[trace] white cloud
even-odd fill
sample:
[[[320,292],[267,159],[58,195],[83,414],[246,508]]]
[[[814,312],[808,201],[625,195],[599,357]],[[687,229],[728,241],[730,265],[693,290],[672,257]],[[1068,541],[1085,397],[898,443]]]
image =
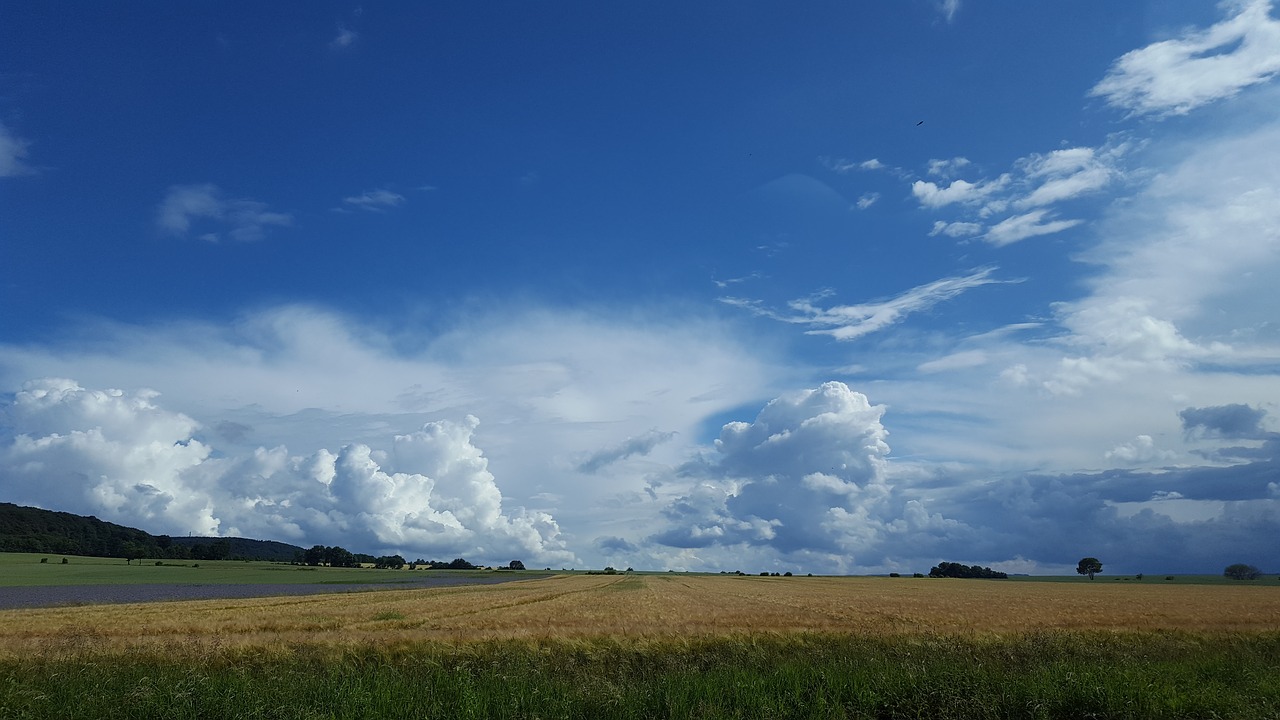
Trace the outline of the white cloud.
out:
[[[859,209],[866,209],[877,202],[881,196],[879,192],[871,192],[860,196],[856,202],[856,207]]]
[[[961,0],[941,0],[938,6],[940,12],[948,23],[953,22],[955,17],[959,11],[961,6]]]
[[[971,164],[967,158],[961,157],[957,157],[945,160],[931,159],[928,163],[928,174],[950,179],[954,177],[959,170]]]
[[[1189,31],[1180,37],[1158,42],[1128,53],[1116,60],[1104,78],[1090,91],[1090,95],[1103,97],[1110,105],[1127,110],[1134,115],[1178,116],[1206,104],[1233,96],[1246,87],[1267,81],[1280,71],[1280,22],[1270,16],[1272,3],[1268,0],[1253,0],[1246,2],[1226,2],[1221,5],[1234,13],[1206,30]]]
[[[1168,461],[1176,457],[1175,453],[1158,449],[1153,438],[1149,435],[1144,434],[1136,436],[1132,441],[1120,444],[1105,454],[1105,458],[1125,467],[1133,467],[1143,465],[1155,461]]]
[[[339,26],[337,34],[329,44],[330,49],[337,50],[342,50],[351,47],[359,38],[359,33],[351,29],[344,26]]]
[[[1077,147],[1053,152],[1043,155],[1033,155],[1019,161],[1019,165],[1028,180],[1039,183],[1037,187],[1028,194],[1013,201],[1014,206],[1020,208],[1039,207],[1059,202],[1100,190],[1110,184],[1116,172],[1109,162],[1112,156],[1124,150],[1112,150],[1104,160],[1093,148]]]
[[[1024,214],[1012,216],[992,226],[983,237],[985,241],[995,246],[1000,247],[1031,237],[1060,232],[1080,224],[1083,220],[1050,220],[1052,214],[1046,210],[1035,210]]]
[[[957,203],[964,204],[975,204],[1002,190],[1007,186],[1010,179],[1008,175],[1003,175],[995,180],[973,183],[960,179],[954,180],[944,188],[932,182],[917,180],[912,185],[912,193],[923,207],[934,209]]]
[[[863,539],[876,532],[869,524],[891,508],[884,507],[889,488],[884,485],[883,466],[889,451],[881,418],[885,407],[871,405],[866,397],[835,381],[821,387],[781,396],[769,402],[751,423],[735,422],[724,425],[715,445],[717,456],[711,463],[690,465],[681,472],[700,478],[683,494],[672,497],[664,512],[671,525],[650,539],[661,545],[689,548],[725,545],[765,546],[784,553],[811,550],[826,552],[855,552]],[[869,522],[861,527],[845,521],[855,517]]]
[[[44,379],[30,382],[15,397],[10,414],[17,436],[0,454],[7,479],[5,495],[24,503],[73,511],[148,528],[151,532],[244,535],[326,544],[344,543],[371,551],[388,549],[442,556],[525,557],[541,562],[573,561],[573,555],[564,548],[555,519],[545,512],[504,511],[501,493],[481,451],[470,440],[479,420],[429,422],[416,432],[395,437],[390,456],[355,442],[334,453],[321,449],[304,456],[293,456],[282,446],[237,457],[216,457],[211,447],[195,438],[200,425],[187,416],[162,409],[153,392],[92,391],[68,380]]]
[[[26,163],[30,142],[14,135],[4,124],[0,122],[0,177],[13,177],[30,174],[35,171]]]
[[[942,221],[935,221],[934,225],[929,234],[930,237],[936,236],[940,234],[955,238],[962,237],[969,237],[980,234],[984,228],[980,223],[966,222],[953,222],[949,223]]]
[[[909,290],[902,294],[880,302],[823,308],[816,305],[813,300],[798,300],[788,303],[791,313],[779,313],[761,307],[759,303],[738,298],[721,298],[726,304],[749,309],[757,314],[787,322],[811,326],[807,333],[829,335],[838,340],[852,340],[899,323],[911,314],[929,309],[939,303],[953,298],[970,289],[984,285],[1005,282],[990,278],[996,268],[983,268],[964,276],[944,278]]]
[[[366,191],[357,196],[348,197],[343,199],[343,208],[356,208],[367,211],[378,212],[383,212],[387,209],[399,206],[405,199],[403,195],[384,189],[378,189],[371,191]]]
[[[186,236],[194,232],[193,227],[198,225],[204,230],[199,237],[212,241],[220,241],[223,231],[233,240],[246,242],[260,240],[265,237],[267,226],[288,227],[294,221],[290,214],[271,211],[265,203],[247,199],[225,199],[221,190],[213,184],[172,186],[157,209],[156,223],[161,230],[171,235]]]
[[[1253,556],[1264,552],[1280,515],[1280,502],[1273,497],[1274,457],[1224,473],[1218,468],[1168,468],[1149,473],[1130,471],[1044,475],[914,466],[891,459],[884,422],[885,409],[839,382],[785,395],[768,403],[751,422],[730,422],[723,427],[714,456],[684,465],[663,492],[665,526],[648,537],[648,551],[697,570],[812,567],[828,572],[923,571],[944,558],[994,565],[1009,563],[1030,572],[1059,572],[1062,550],[1088,537],[1091,549],[1124,573],[1153,568],[1213,568],[1224,550]],[[1147,435],[1115,448],[1112,458],[1126,462],[1149,462],[1167,457]],[[641,555],[634,542],[619,552]]]
[[[573,537],[596,537],[601,507],[610,507],[611,536],[653,521],[635,498],[644,498],[652,467],[680,463],[702,436],[704,419],[773,392],[773,380],[799,371],[769,359],[769,349],[728,335],[725,321],[661,314],[627,317],[529,309],[517,314],[454,318],[453,331],[423,338],[411,326],[394,331],[305,306],[260,310],[229,323],[170,323],[153,327],[98,325],[83,330],[109,342],[69,347],[0,345],[0,387],[20,387],[25,378],[56,374],[79,378],[84,388],[118,386],[162,391],[170,430],[156,444],[170,464],[186,459],[195,467],[148,482],[177,500],[167,501],[173,517],[200,517],[175,510],[178,500],[208,502],[218,529],[295,542],[319,536],[355,550],[354,545],[439,535],[492,553],[538,531],[548,549]],[[503,499],[503,518],[485,532],[440,535],[402,512],[425,490],[428,477],[435,488],[429,508],[460,513],[443,498],[483,497],[477,487],[479,449]],[[432,442],[453,448],[449,457],[471,457],[468,474],[456,476],[459,490],[440,484],[452,477],[410,452],[417,444],[403,439],[441,422],[441,439]],[[324,477],[344,477],[361,488],[388,487],[387,504],[343,510]],[[68,434],[87,425],[72,416],[0,429],[0,448],[10,443],[8,431],[43,438]],[[137,501],[119,502],[114,520],[160,532],[166,515]],[[42,461],[65,463],[72,448],[52,448]],[[76,472],[92,478],[104,463],[82,462]],[[595,475],[579,467],[595,454],[603,471]],[[117,440],[121,456],[147,457]],[[605,464],[605,450],[615,451],[617,461]]]

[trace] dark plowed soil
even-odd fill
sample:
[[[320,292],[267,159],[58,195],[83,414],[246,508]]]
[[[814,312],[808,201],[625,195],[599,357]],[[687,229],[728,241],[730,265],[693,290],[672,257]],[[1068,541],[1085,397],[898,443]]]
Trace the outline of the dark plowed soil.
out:
[[[167,584],[0,587],[0,609],[65,606],[70,605],[104,604],[280,596],[431,588],[473,584],[493,584],[531,578],[527,575],[498,575],[491,577],[429,577],[408,582],[359,584],[273,584],[175,585]]]

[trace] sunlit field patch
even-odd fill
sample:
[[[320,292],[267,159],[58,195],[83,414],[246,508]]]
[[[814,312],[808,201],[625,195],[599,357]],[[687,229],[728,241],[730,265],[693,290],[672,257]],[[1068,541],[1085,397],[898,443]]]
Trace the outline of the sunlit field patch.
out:
[[[321,645],[522,639],[695,637],[752,633],[822,633],[892,635],[963,635],[1059,630],[1237,632],[1280,630],[1280,591],[1271,587],[1088,582],[1054,583],[867,578],[783,578],[634,574],[615,576],[566,575],[499,585],[347,594],[13,610],[0,613],[0,653],[28,656],[59,647],[86,645],[105,648],[156,647],[213,642],[233,646]]]

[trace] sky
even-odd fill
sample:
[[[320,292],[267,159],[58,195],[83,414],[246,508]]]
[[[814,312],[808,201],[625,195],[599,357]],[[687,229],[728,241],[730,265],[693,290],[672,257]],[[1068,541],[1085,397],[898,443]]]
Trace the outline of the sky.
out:
[[[95,516],[157,534],[248,537],[418,558],[575,568],[831,573],[925,572],[942,560],[1035,574],[1072,573],[1080,557],[1099,557],[1106,573],[1218,572],[1236,561],[1276,569],[1280,529],[1280,12],[1268,0],[1033,3],[1005,1],[602,3],[101,2],[17,0],[0,5],[0,501]]]

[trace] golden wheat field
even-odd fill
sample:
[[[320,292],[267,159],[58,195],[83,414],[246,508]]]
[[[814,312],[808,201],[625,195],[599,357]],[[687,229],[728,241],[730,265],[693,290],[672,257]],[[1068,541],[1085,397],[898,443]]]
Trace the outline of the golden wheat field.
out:
[[[215,600],[0,611],[0,653],[12,656],[98,649],[254,646],[396,644],[427,640],[451,642],[504,639],[631,638],[635,639],[794,632],[869,634],[980,634],[1062,629],[1077,630],[1230,632],[1280,629],[1280,593],[1274,588],[1248,586],[1007,582],[865,578],[779,578],[680,575],[562,576],[497,585],[231,600]]]

